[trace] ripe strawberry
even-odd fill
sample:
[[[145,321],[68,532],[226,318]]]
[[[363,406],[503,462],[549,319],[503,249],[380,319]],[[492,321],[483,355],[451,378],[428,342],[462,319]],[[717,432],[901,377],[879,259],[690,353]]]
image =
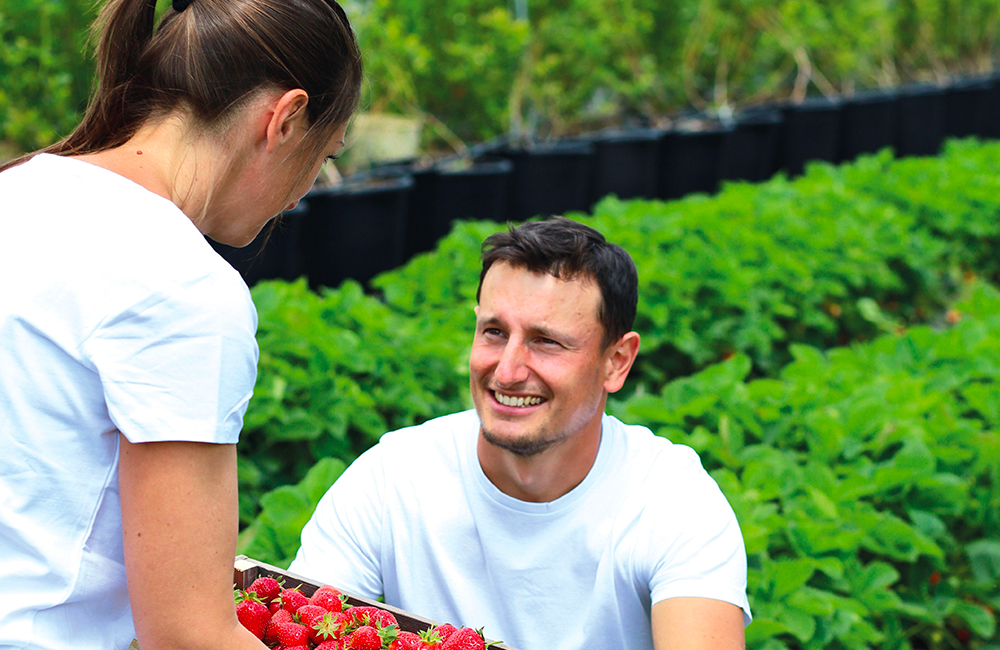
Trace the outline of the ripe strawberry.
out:
[[[396,638],[388,645],[388,650],[421,650],[421,636],[415,633],[407,631],[401,631]]]
[[[394,615],[390,612],[374,606],[358,606],[350,608],[346,611],[351,614],[355,622],[359,624],[368,624],[377,627],[387,627],[391,625],[397,625],[398,623]]]
[[[444,623],[434,627],[434,629],[438,634],[442,642],[446,641],[458,628],[450,623]]]
[[[270,604],[278,595],[281,589],[281,584],[275,578],[267,576],[262,576],[255,579],[246,591],[253,591],[261,601],[266,604]]]
[[[311,629],[324,615],[330,613],[321,607],[315,605],[307,604],[298,608],[295,615],[300,623]]]
[[[294,622],[292,614],[284,609],[280,609],[272,614],[270,620],[267,625],[265,630],[263,639],[266,644],[270,645],[274,645],[278,644],[277,630],[280,625]]]
[[[282,647],[282,650],[310,650],[310,646],[306,645],[297,645],[299,646]]]
[[[310,640],[314,643],[319,644],[328,640],[335,640],[341,636],[342,629],[338,622],[340,621],[339,614],[324,611],[323,616],[316,620],[310,627]]]
[[[331,639],[318,644],[315,646],[314,650],[343,650],[344,646],[344,639]]]
[[[293,622],[281,624],[277,628],[277,638],[281,646],[286,647],[301,645],[308,645],[309,636],[307,628],[303,625]]]
[[[293,614],[297,612],[299,608],[309,603],[308,598],[297,588],[287,588],[281,590],[279,597],[281,601],[281,607],[287,610]]]
[[[344,649],[351,650],[381,650],[382,646],[382,638],[376,628],[369,625],[362,625],[349,635]]]
[[[315,645],[314,650],[343,650],[344,646],[344,639],[331,639]]]
[[[259,639],[263,639],[264,632],[271,615],[267,607],[257,599],[253,592],[236,591],[234,596],[236,600],[236,612],[239,622]]]
[[[449,636],[449,637],[441,646],[441,650],[485,650],[486,646],[484,638],[481,632],[467,627],[461,627]]]
[[[342,611],[343,607],[343,596],[340,591],[328,585],[324,585],[317,590],[310,599],[311,604],[322,607],[328,611],[336,613]]]

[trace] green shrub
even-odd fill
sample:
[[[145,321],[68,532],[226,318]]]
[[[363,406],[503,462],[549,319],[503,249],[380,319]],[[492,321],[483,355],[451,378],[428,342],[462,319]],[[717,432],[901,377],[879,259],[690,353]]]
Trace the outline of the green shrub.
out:
[[[921,326],[900,335],[889,334],[869,343],[823,352],[807,346],[794,346],[795,360],[772,379],[746,380],[752,363],[744,354],[668,385],[659,394],[637,394],[624,401],[613,400],[609,409],[627,421],[647,423],[660,435],[695,448],[732,503],[742,527],[749,557],[749,593],[756,620],[746,631],[749,648],[974,648],[998,641],[994,609],[1000,605],[1000,293],[990,285],[972,283],[970,298],[956,306],[962,322],[944,332]]]
[[[428,336],[419,324],[399,316],[352,281],[318,296],[309,290],[304,280],[295,283],[263,282],[254,286],[253,297],[259,313],[258,339],[260,350],[258,378],[252,405],[247,412],[239,446],[241,523],[248,524],[257,514],[261,495],[277,487],[298,481],[319,459],[331,457],[349,462],[379,439],[383,432],[422,422],[444,410],[457,410],[466,407],[455,380],[454,362],[447,344]]]
[[[96,13],[90,2],[79,0],[0,0],[0,141],[15,153],[41,148],[68,134],[81,117],[88,97],[93,74],[93,63],[86,50],[87,30]]]

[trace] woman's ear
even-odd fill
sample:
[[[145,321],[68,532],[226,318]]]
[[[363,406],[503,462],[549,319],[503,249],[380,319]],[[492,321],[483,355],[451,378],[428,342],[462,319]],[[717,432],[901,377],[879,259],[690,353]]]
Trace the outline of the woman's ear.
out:
[[[272,153],[281,145],[289,141],[293,136],[297,128],[308,128],[306,108],[308,101],[308,95],[303,89],[294,89],[286,92],[275,99],[271,105],[270,116],[266,128],[266,149],[268,153]]]

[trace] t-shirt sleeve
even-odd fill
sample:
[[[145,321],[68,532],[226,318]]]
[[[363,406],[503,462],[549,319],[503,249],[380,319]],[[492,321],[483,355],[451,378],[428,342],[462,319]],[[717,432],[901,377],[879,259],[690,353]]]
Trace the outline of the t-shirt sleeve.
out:
[[[382,552],[384,475],[380,458],[381,448],[377,444],[352,462],[322,498],[312,516],[303,529],[300,548],[289,568],[290,572],[362,597],[374,599],[382,596],[384,591],[382,579]]]
[[[106,320],[85,343],[86,355],[100,377],[110,418],[130,442],[181,441],[234,444],[238,441],[245,413],[254,388],[258,353],[256,338],[256,312],[248,292],[237,275],[210,275],[148,294]]]
[[[644,519],[653,529],[640,556],[650,569],[651,604],[673,597],[700,597],[721,600],[739,606],[744,612],[744,624],[750,624],[751,612],[746,594],[747,578],[747,562],[744,541],[734,512],[716,483],[703,468],[695,452],[688,447],[675,448],[685,456],[683,471],[671,472],[659,494],[674,496],[660,499],[645,513]]]

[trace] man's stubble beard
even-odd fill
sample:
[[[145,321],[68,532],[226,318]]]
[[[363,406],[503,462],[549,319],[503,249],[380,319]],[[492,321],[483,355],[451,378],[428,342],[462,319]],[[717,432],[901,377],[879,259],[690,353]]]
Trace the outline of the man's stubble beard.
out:
[[[547,436],[547,431],[543,429],[537,436],[516,439],[512,440],[495,435],[487,430],[485,426],[481,426],[481,434],[486,442],[521,457],[527,458],[537,455],[558,444],[564,440],[564,435],[552,437]]]

